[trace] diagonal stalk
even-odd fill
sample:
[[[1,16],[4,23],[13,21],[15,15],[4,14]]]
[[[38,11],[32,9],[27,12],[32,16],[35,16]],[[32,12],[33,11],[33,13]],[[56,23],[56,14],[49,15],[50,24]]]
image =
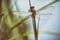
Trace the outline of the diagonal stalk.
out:
[[[11,28],[10,31],[11,31],[17,27],[25,22],[31,15],[28,16],[24,18],[18,23]]]
[[[37,10],[37,12],[41,11],[45,9],[51,5],[59,1],[60,1],[60,0],[56,0],[54,1],[53,1],[50,3]]]

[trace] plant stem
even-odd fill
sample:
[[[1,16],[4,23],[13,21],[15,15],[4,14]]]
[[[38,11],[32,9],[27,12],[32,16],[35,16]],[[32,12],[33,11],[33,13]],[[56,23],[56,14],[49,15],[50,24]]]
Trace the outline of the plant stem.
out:
[[[39,12],[45,9],[51,5],[55,3],[60,1],[60,0],[55,0],[51,2],[41,8],[40,8],[36,11]]]
[[[2,16],[2,0],[0,0],[0,19]]]
[[[36,40],[38,40],[38,30],[36,28],[36,23],[35,18],[32,18],[33,24],[34,31],[35,39]]]
[[[32,14],[31,16],[32,18],[33,26],[34,30],[35,40],[38,40],[38,30],[36,28],[36,19],[35,21],[36,12],[33,5],[32,7],[31,4],[30,0],[29,0],[30,10]]]

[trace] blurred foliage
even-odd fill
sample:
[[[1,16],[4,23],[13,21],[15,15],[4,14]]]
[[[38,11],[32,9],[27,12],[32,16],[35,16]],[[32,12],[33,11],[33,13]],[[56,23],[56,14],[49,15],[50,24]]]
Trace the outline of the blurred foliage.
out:
[[[3,40],[21,40],[22,39],[24,40],[23,38],[26,36],[26,39],[28,40],[28,36],[25,35],[25,36],[23,36],[27,32],[27,28],[28,27],[26,23],[24,23],[20,25],[20,23],[19,26],[17,24],[21,21],[21,23],[25,20],[26,20],[26,18],[24,20],[22,16],[18,16],[18,19],[14,13],[11,7],[11,2],[10,2],[11,0],[5,0],[3,2],[1,5],[2,7],[0,7],[2,9],[2,12],[3,12],[4,16],[3,16],[1,21],[2,21],[2,24],[1,27],[2,29],[0,29],[1,30],[3,29],[3,32],[0,33],[3,35],[1,36],[2,38],[0,38],[0,39],[3,39]],[[13,28],[16,24],[17,26],[16,26],[17,28],[15,28],[10,31],[11,28]],[[21,34],[22,31],[24,34]],[[26,29],[23,31],[23,29]],[[23,27],[22,29],[21,27]],[[8,35],[9,37],[7,37]],[[17,4],[16,4],[17,5]],[[17,7],[18,8],[18,7]],[[23,19],[23,20],[22,20]],[[6,25],[6,26],[5,25]],[[21,29],[21,30],[20,30]],[[3,34],[2,34],[3,33]],[[2,36],[3,36],[3,37]]]

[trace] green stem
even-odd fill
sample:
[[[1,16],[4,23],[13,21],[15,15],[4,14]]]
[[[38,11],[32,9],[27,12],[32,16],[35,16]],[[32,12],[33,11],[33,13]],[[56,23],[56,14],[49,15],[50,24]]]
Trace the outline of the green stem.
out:
[[[37,12],[41,11],[45,9],[51,5],[59,1],[60,1],[60,0],[56,0],[54,1],[53,1],[50,3],[37,10]]]

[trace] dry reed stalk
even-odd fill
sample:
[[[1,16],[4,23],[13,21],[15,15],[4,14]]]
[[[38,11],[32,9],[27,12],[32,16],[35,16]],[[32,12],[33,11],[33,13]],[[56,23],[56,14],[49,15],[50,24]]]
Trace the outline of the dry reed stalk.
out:
[[[34,6],[31,5],[31,1],[29,0],[30,10],[32,14],[31,16],[32,18],[33,26],[35,38],[35,40],[38,40],[38,31],[36,27],[36,19],[35,21],[36,13],[36,9],[35,11]]]
[[[2,0],[0,0],[0,19],[2,16]]]
[[[35,40],[38,40],[38,31],[36,27],[36,22],[34,18],[32,18],[33,24],[34,33],[35,37]]]
[[[9,37],[10,37],[10,32],[9,32],[9,28],[8,25],[6,24],[6,22],[5,22],[5,17],[3,23],[2,23],[2,28],[0,29],[0,40],[8,40]],[[2,0],[0,0],[0,19],[2,14]],[[8,5],[9,3],[7,3]],[[1,29],[3,29],[1,30]]]

